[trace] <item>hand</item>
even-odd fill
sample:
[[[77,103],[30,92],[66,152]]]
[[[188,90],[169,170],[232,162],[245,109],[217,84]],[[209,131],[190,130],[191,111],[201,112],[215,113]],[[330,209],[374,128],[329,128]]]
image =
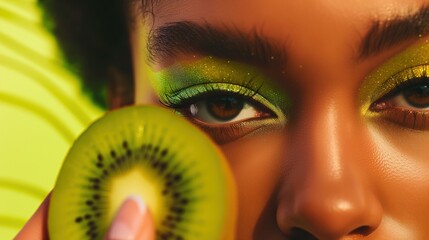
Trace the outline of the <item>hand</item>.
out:
[[[118,212],[106,235],[105,240],[155,240],[155,229],[153,220],[146,206],[140,198],[132,196],[125,200]],[[47,216],[50,197],[50,193],[35,213],[15,238],[15,240],[49,240],[47,228]]]

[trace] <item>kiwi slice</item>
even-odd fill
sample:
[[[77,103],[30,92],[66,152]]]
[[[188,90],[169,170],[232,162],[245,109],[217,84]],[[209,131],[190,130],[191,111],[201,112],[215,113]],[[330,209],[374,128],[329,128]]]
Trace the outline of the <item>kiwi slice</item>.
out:
[[[145,201],[154,217],[157,239],[209,240],[234,239],[234,226],[236,213],[235,192],[232,176],[221,153],[205,134],[176,114],[160,107],[150,106],[133,106],[110,112],[90,126],[76,141],[65,159],[52,194],[48,218],[49,235],[51,240],[76,239],[103,239],[105,234],[122,202],[130,195],[140,195]]]

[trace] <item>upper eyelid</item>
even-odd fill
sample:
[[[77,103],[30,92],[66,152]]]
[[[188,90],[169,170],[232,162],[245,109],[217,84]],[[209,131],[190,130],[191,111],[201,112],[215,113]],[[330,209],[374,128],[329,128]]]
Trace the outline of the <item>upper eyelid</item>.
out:
[[[270,73],[259,67],[236,61],[208,56],[203,56],[203,58],[190,62],[185,61],[183,62],[180,61],[155,73],[150,80],[158,97],[162,98],[167,95],[170,98],[174,98],[178,91],[192,86],[196,86],[206,84],[221,84],[240,85],[257,92],[273,106],[286,116],[290,114],[290,110],[292,106],[292,101],[289,96],[287,90],[282,88]]]
[[[400,91],[400,87],[405,85],[417,78],[428,77],[429,75],[429,64],[418,64],[416,63],[412,65],[408,63],[405,67],[401,66],[400,68],[398,64],[398,66],[394,67],[401,70],[391,71],[387,77],[387,73],[383,71],[379,73],[379,69],[375,70],[371,74],[367,76],[367,80],[361,86],[359,95],[361,110],[364,115],[370,114],[373,105],[381,100],[388,98],[393,96]],[[378,80],[382,76],[383,76],[383,80]]]
[[[398,84],[397,80],[392,82],[392,77],[407,69],[416,68],[416,67],[429,64],[429,43],[424,39],[422,39],[418,42],[411,45],[404,50],[388,59],[367,74],[359,90],[359,104],[361,107],[361,111],[364,115],[368,113],[370,105],[390,91]]]
[[[188,86],[184,88],[174,91],[170,93],[166,93],[162,100],[167,100],[170,102],[174,102],[174,98],[193,99],[199,96],[210,93],[218,93],[220,92],[225,93],[229,93],[243,96],[251,99],[260,94],[258,92],[248,88],[241,85],[235,84],[219,83],[213,82],[211,83],[200,83]],[[195,93],[189,93],[190,90],[199,91]],[[202,91],[199,89],[195,89],[199,86],[201,86]]]
[[[251,101],[252,103],[256,101],[251,98],[254,96],[241,95],[235,92],[214,90],[215,91],[212,91],[202,92],[192,96],[187,96],[180,100],[180,102],[176,101],[175,102],[170,100],[172,98],[164,98],[160,100],[163,105],[170,107],[178,108],[186,106],[196,102],[202,101],[213,96],[213,97],[217,96],[228,95],[233,95],[242,98],[246,101]]]
[[[425,83],[429,83],[429,74],[425,74],[428,76],[421,75],[423,76],[414,76],[410,78],[407,78],[407,80],[400,81],[396,81],[392,83],[393,86],[390,91],[389,91],[376,100],[374,101],[380,101],[378,100],[383,99],[393,97],[397,95],[407,88],[415,84]]]
[[[257,93],[259,91],[256,91],[249,89],[245,86],[239,84],[235,84],[220,82],[211,82],[209,83],[199,83],[187,86],[187,87],[175,90],[168,94],[169,97],[172,97],[180,95],[182,92],[188,90],[186,89],[194,88],[198,86],[207,86],[211,87],[218,84],[227,84],[233,86],[237,86],[250,91]],[[212,91],[219,90],[213,88],[210,90]],[[227,90],[224,92],[235,92],[233,91],[228,91],[228,89],[224,89]]]
[[[425,65],[418,65],[406,68],[394,74],[388,79],[387,79],[382,83],[380,85],[375,91],[381,91],[382,87],[388,85],[387,89],[383,90],[381,96],[376,99],[373,99],[373,101],[376,101],[390,95],[394,95],[398,93],[406,87],[417,82],[424,81],[417,78],[425,78],[429,77],[429,65],[423,64]]]

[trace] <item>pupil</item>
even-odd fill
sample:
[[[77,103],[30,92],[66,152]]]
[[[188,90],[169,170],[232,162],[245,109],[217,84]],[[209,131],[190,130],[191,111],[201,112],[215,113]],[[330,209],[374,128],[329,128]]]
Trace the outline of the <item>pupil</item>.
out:
[[[404,95],[405,99],[410,105],[415,106],[413,107],[424,108],[429,107],[429,84],[421,84],[412,87],[404,91]]]
[[[242,110],[244,105],[244,101],[240,99],[238,99],[234,97],[218,97],[220,98],[215,98],[208,100],[207,101],[207,108],[210,114],[217,119],[224,121],[227,121],[232,119],[236,117]]]

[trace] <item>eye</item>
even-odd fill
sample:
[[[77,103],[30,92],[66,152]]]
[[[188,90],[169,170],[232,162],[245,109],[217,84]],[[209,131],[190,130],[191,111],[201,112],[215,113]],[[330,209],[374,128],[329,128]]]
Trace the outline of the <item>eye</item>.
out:
[[[207,96],[203,94],[194,98],[186,99],[187,104],[180,106],[175,109],[210,135],[217,143],[222,144],[238,139],[258,130],[264,128],[273,129],[282,125],[283,119],[277,117],[275,113],[267,107],[268,103],[263,101],[260,102],[247,96],[243,96],[237,93],[211,92]]]
[[[270,110],[265,109],[257,104],[253,103],[249,100],[241,97],[235,96],[220,96],[218,97],[211,97],[205,100],[202,100],[191,104],[184,109],[187,113],[186,115],[192,117],[196,120],[209,124],[221,124],[238,122],[252,119],[261,118],[265,118],[269,117],[273,115]]]
[[[418,78],[414,78],[396,87],[393,91],[374,103],[371,107],[371,110],[379,113],[388,120],[406,127],[421,130],[429,130],[429,77],[420,77]]]
[[[418,83],[414,85],[409,86],[408,88],[403,90],[401,95],[397,97],[399,99],[396,99],[397,105],[402,106],[407,106],[407,104],[416,109],[427,109],[429,106],[429,82],[425,81],[427,82]]]
[[[191,87],[183,90],[174,95],[165,95],[161,99],[161,103],[168,107],[173,109],[206,132],[209,135],[219,144],[227,143],[251,134],[252,133],[274,131],[283,128],[286,122],[285,115],[275,106],[255,91],[237,85],[215,84],[210,85],[205,84],[197,89]]]

